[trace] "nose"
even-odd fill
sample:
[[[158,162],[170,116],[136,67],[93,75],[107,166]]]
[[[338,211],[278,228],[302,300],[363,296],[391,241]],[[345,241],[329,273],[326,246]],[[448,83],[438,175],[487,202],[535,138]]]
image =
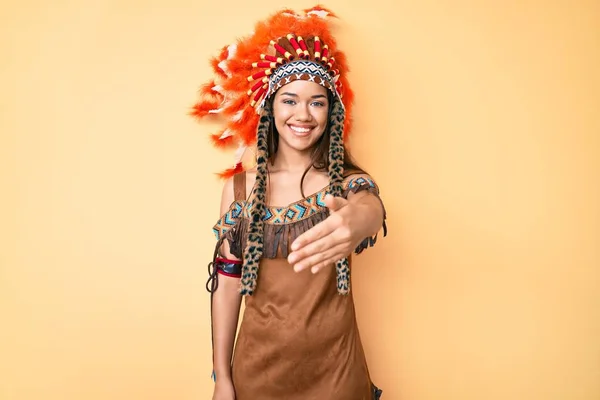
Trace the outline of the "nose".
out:
[[[309,105],[301,103],[297,105],[295,112],[295,116],[296,120],[301,121],[310,121],[312,118],[312,116],[309,109]]]

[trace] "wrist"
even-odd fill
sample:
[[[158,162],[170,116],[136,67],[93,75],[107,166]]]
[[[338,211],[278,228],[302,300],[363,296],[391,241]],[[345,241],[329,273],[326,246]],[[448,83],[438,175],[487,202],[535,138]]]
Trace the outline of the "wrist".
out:
[[[223,382],[227,383],[232,381],[231,371],[230,368],[221,369],[215,368],[215,381],[216,383]]]
[[[215,383],[216,386],[228,386],[233,385],[233,380],[230,378],[226,379],[222,378],[221,379],[217,379],[217,380]]]

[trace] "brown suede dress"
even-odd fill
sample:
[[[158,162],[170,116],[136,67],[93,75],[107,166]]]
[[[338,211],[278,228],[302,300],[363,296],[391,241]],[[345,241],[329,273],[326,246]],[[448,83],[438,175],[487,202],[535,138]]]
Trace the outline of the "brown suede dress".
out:
[[[329,213],[322,200],[328,191],[324,189],[284,208],[267,207],[265,219],[265,248],[260,265],[256,290],[252,296],[245,296],[245,308],[234,352],[232,374],[237,400],[368,400],[379,399],[381,392],[371,381],[357,326],[352,295],[341,295],[337,292],[335,267],[322,269],[317,275],[307,270],[296,274],[286,259],[291,244],[295,238],[327,217]],[[248,213],[244,190],[240,189],[244,178],[235,181],[236,200],[213,228],[219,242],[228,240],[232,254],[239,258],[243,255]],[[367,190],[379,196],[379,190],[373,180],[364,175],[351,175],[344,180],[344,198],[351,192]],[[357,253],[374,244],[376,238],[368,238],[356,249]]]

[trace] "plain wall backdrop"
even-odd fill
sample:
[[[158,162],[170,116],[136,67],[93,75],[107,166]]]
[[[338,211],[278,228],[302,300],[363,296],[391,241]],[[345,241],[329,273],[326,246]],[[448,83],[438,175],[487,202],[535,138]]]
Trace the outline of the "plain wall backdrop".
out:
[[[600,398],[600,98],[600,3],[596,1],[487,0],[359,1],[325,0],[340,17],[336,30],[339,44],[348,54],[356,97],[356,122],[351,144],[355,157],[378,180],[388,212],[389,235],[355,260],[353,287],[361,333],[374,381],[384,389],[384,400],[596,400]],[[256,21],[283,6],[301,9],[315,5],[305,0],[275,1],[98,0],[68,1],[2,1],[0,28],[0,400],[209,399],[212,392],[208,295],[204,287],[215,241],[211,229],[218,218],[221,185],[214,173],[232,165],[233,156],[212,149],[208,138],[220,125],[201,125],[186,115],[200,87],[209,77],[209,58],[238,36],[248,34]]]

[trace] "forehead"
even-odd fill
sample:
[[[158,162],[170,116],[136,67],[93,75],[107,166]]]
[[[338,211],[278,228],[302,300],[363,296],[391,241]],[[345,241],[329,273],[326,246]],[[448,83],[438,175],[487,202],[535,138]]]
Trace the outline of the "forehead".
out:
[[[284,85],[277,91],[276,96],[280,96],[284,93],[290,93],[295,94],[302,97],[303,96],[311,97],[317,95],[327,95],[327,89],[324,87],[316,83],[304,80],[296,80]]]

